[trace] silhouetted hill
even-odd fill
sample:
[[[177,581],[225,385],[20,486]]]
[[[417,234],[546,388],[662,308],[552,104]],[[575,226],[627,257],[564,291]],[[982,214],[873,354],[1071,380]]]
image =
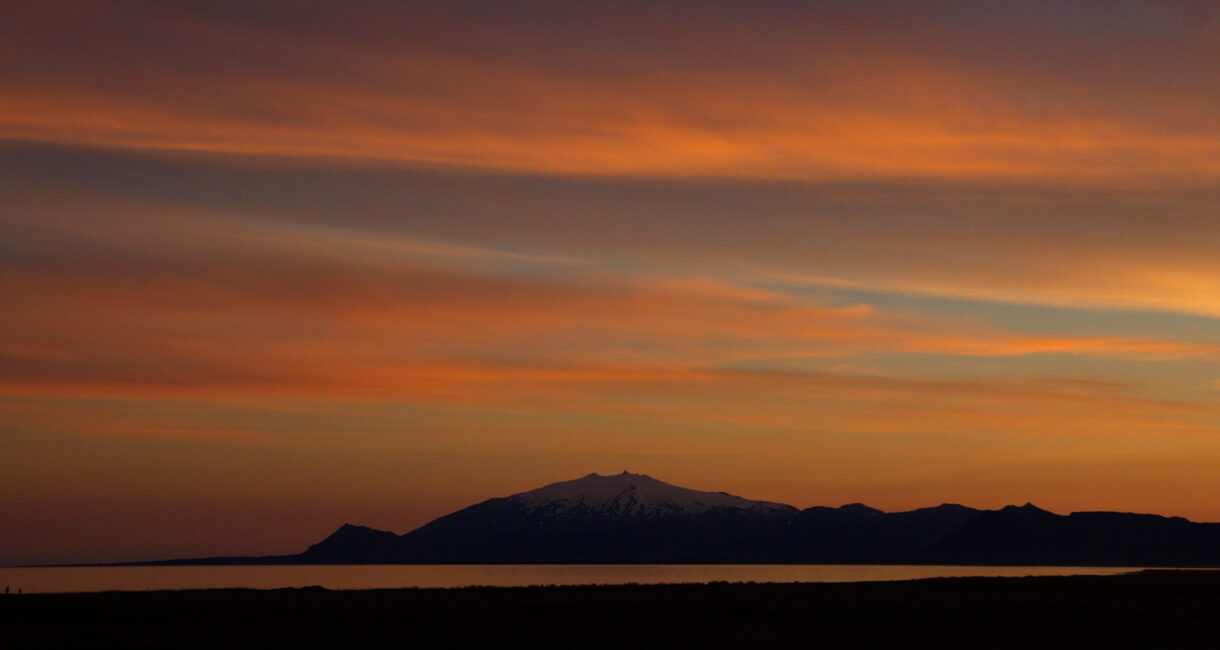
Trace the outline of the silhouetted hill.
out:
[[[957,531],[978,515],[981,511],[954,504],[950,504],[904,512],[887,513],[859,504],[852,504],[838,508],[816,507],[801,511],[783,531],[782,540],[786,561],[808,563],[888,563],[913,556],[948,535]]]
[[[1107,512],[1077,512],[1063,517],[1027,504],[1021,507],[1009,506],[1001,510],[983,512],[967,524],[919,554],[918,560],[928,563],[1041,565],[1184,566],[1220,566],[1220,524],[1195,523],[1180,517],[1169,518],[1156,515]]]
[[[613,476],[590,475],[506,497],[490,499],[442,517],[404,535],[347,524],[299,555],[171,560],[159,564],[530,563],[773,563],[1178,566],[1220,566],[1220,524],[1199,524],[1178,517],[1106,512],[1081,512],[1058,516],[1029,504],[989,512],[952,504],[890,514],[858,503],[800,510],[787,505],[677,487],[647,476],[624,472]]]
[[[382,563],[399,552],[401,537],[391,532],[379,530],[363,526],[344,524],[327,538],[309,547],[300,557],[309,558],[311,563]]]

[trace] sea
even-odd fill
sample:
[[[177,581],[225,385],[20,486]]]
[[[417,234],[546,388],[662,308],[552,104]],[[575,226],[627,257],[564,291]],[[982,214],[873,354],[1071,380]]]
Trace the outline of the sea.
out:
[[[992,577],[1106,575],[1140,571],[1139,567],[967,566],[893,565],[656,565],[341,565],[74,567],[0,567],[0,585],[10,593],[49,593],[237,588],[264,589],[319,586],[329,589],[451,588],[475,586],[592,585],[733,582],[853,582],[906,580],[940,577]]]

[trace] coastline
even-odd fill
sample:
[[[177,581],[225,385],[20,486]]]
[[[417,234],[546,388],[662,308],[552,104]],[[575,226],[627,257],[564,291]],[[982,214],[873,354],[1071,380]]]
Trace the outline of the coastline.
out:
[[[236,647],[288,642],[303,647],[360,643],[471,643],[592,647],[655,646],[740,647],[769,642],[854,644],[977,644],[987,647],[1063,647],[1082,644],[1131,647],[1213,641],[1220,632],[1220,571],[1154,569],[1109,576],[990,578],[931,578],[907,581],[824,583],[741,583],[326,590],[322,587],[11,595],[0,599],[0,635],[9,642],[75,647],[110,645],[129,647]]]

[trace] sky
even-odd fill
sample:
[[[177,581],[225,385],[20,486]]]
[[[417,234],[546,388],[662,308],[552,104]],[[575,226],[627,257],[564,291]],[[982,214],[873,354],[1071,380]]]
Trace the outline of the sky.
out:
[[[630,470],[680,485],[807,507],[858,502],[894,511],[952,502],[988,508],[1031,502],[1056,512],[1121,509],[1220,521],[1220,61],[1220,6],[1186,0],[611,2],[7,1],[0,28],[0,564],[117,561],[189,556],[299,552],[345,521],[403,533],[467,504],[589,474]]]

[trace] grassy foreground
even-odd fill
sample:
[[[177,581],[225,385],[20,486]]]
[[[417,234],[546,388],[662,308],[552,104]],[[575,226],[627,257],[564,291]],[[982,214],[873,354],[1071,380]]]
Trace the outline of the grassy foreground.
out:
[[[351,648],[370,647],[450,647],[459,643],[475,643],[477,647],[699,647],[753,648],[770,643],[791,647],[964,647],[997,648],[1099,647],[1208,648],[1220,642],[1220,571],[1150,571],[1117,576],[1009,578],[954,578],[881,583],[727,584],[329,591],[319,588],[267,590],[213,590],[0,596],[0,643],[9,648],[43,647],[214,648],[267,646]]]

